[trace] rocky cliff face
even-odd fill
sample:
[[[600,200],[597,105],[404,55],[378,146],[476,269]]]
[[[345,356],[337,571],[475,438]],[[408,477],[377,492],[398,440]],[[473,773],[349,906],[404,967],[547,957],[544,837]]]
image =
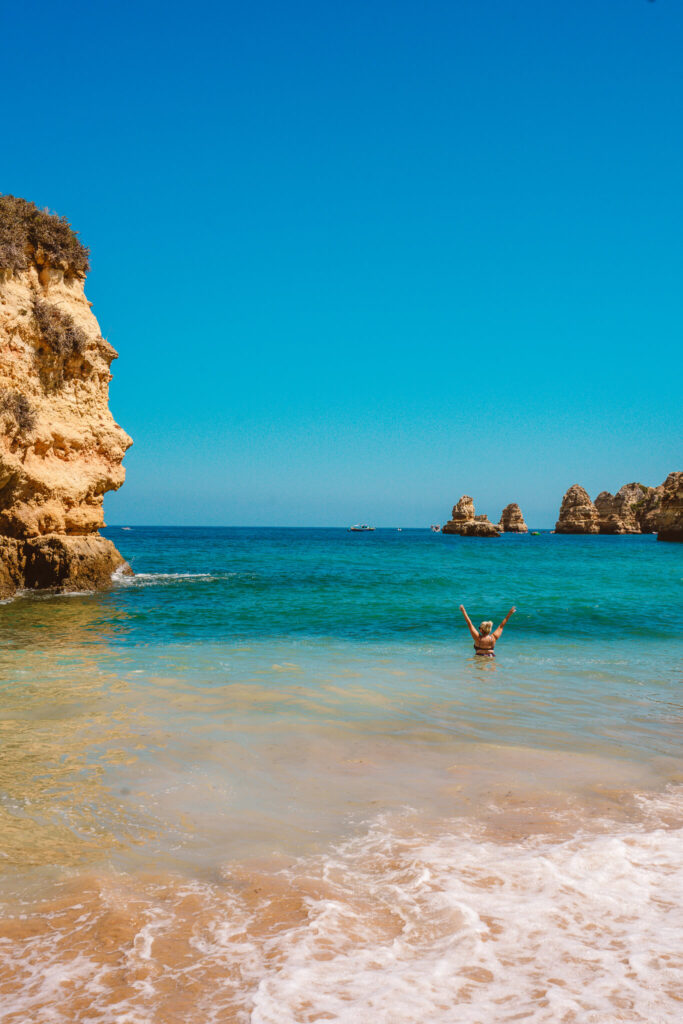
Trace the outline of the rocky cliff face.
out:
[[[633,533],[652,533],[657,531],[659,524],[660,506],[664,484],[655,488],[634,482],[624,485],[614,496],[605,491],[601,492],[595,500],[595,505],[598,510],[600,523],[600,533],[612,534]]]
[[[586,491],[580,485],[575,484],[568,489],[563,498],[557,523],[555,529],[556,533],[575,534],[596,534],[600,531],[599,520],[599,513]]]
[[[474,521],[475,515],[473,499],[467,495],[463,495],[452,509],[452,518],[442,528],[442,533],[460,533],[462,528],[466,523]]]
[[[498,524],[503,532],[528,533],[528,527],[524,520],[520,506],[516,503],[510,503],[502,511],[500,520]]]
[[[653,487],[634,482],[623,485],[615,495],[603,490],[593,504],[585,490],[578,485],[574,485],[565,494],[556,528],[557,533],[584,533],[623,534],[654,533],[670,528],[662,524],[676,522],[676,482],[683,474],[671,473],[663,484]],[[667,502],[667,513],[664,504],[665,495]]]
[[[465,494],[452,509],[452,519],[441,528],[443,533],[467,536],[494,537],[500,536],[501,531],[498,525],[491,523],[486,515],[475,515],[473,499]]]
[[[601,492],[596,498],[594,503],[599,515],[599,532],[605,534],[640,533],[641,527],[636,514],[637,507],[644,497],[645,488],[636,483],[625,484],[615,495],[605,491]]]
[[[105,584],[123,560],[111,543],[96,533],[103,524],[103,495],[121,486],[124,480],[123,457],[132,440],[115,422],[108,408],[108,388],[115,351],[104,339],[84,293],[87,253],[64,222],[12,197],[0,198],[0,597],[23,587],[52,587],[87,589]]]
[[[487,517],[476,517],[474,521],[469,522],[464,525],[460,531],[462,536],[491,537],[500,537],[501,531],[499,526],[489,521]]]
[[[642,491],[641,497],[636,502],[636,518],[642,533],[655,533],[659,530],[661,506],[664,484],[654,487],[648,487],[638,484]]]
[[[657,540],[662,541],[670,541],[683,542],[683,472],[672,472],[666,479],[661,488],[661,500],[659,514],[659,530]]]

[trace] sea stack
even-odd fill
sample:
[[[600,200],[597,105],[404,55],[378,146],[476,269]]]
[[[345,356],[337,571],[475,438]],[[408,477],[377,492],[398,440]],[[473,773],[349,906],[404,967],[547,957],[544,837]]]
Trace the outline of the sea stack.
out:
[[[641,497],[636,503],[636,517],[642,533],[658,533],[660,524],[661,505],[665,484],[661,484],[656,487],[651,487],[639,484],[642,491]]]
[[[663,484],[659,512],[659,524],[658,541],[666,541],[683,542],[683,472],[671,472]]]
[[[522,533],[528,533],[528,528],[523,516],[520,506],[516,503],[509,503],[503,510],[498,524],[503,532]]]
[[[568,489],[563,498],[557,523],[555,529],[555,533],[572,534],[596,534],[600,532],[599,517],[598,511],[584,488],[576,483]]]
[[[594,501],[599,515],[600,533],[609,534],[638,533],[656,533],[659,525],[660,504],[664,485],[653,487],[634,482],[623,485],[614,496],[606,491],[601,492]]]
[[[0,195],[0,533],[0,598],[23,588],[93,589],[109,584],[113,570],[127,565],[112,543],[97,533],[103,522],[103,495],[120,487],[124,479],[123,456],[133,441],[115,422],[107,406],[111,364],[118,354],[103,337],[83,290],[89,265],[88,252],[65,219],[42,211],[24,199]]]
[[[467,495],[463,495],[453,508],[451,520],[443,526],[442,532],[448,534],[458,534],[462,536],[491,537],[500,537],[501,530],[499,526],[489,521],[486,515],[475,515],[473,499]]]
[[[642,500],[644,490],[637,482],[624,485],[614,496],[608,491],[601,492],[596,498],[594,503],[599,515],[599,532],[605,534],[641,533],[641,529],[636,514],[636,504]]]
[[[475,520],[467,523],[462,527],[461,536],[488,537],[500,537],[501,530],[498,524],[492,523],[486,515],[475,517]]]
[[[607,491],[602,491],[592,503],[586,491],[578,485],[573,485],[565,494],[556,528],[557,533],[626,534],[659,533],[661,539],[675,539],[677,518],[680,514],[677,504],[680,485],[678,482],[683,475],[678,471],[669,474],[664,483],[654,487],[635,482],[623,485],[614,495]]]
[[[475,516],[473,498],[467,495],[463,495],[453,507],[451,520],[446,523],[442,528],[442,533],[453,534],[460,534],[462,528],[466,523],[474,521]]]

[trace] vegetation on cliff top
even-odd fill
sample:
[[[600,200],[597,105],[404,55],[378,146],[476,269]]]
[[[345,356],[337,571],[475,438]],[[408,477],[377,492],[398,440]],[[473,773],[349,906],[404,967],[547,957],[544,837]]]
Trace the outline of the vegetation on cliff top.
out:
[[[65,217],[40,209],[32,202],[8,194],[0,195],[0,270],[20,271],[27,268],[36,255],[43,261],[53,266],[62,266],[66,271],[78,276],[85,276],[90,268],[88,248],[83,245]]]

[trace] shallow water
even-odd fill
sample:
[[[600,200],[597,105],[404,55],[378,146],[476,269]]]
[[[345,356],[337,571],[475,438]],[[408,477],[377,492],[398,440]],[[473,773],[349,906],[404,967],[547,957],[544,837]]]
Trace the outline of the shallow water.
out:
[[[3,1021],[387,1021],[457,1021],[675,1021],[681,1015],[683,781],[680,667],[683,551],[649,537],[505,536],[496,541],[447,537],[423,531],[241,530],[139,529],[107,531],[139,574],[98,595],[24,596],[0,607],[0,1004]],[[503,617],[512,602],[518,607],[492,662],[477,658],[456,606],[463,600],[474,620]]]

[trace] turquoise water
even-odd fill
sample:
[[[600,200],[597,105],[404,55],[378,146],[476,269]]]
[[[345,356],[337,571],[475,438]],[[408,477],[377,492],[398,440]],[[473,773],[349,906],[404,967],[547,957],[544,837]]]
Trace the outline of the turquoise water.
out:
[[[275,705],[283,682],[276,672],[264,678],[260,653],[304,660],[309,670],[299,684],[325,704],[317,682],[329,663],[390,661],[407,673],[387,680],[377,673],[363,685],[383,692],[399,719],[403,702],[435,730],[464,728],[463,713],[479,739],[519,742],[531,729],[540,737],[566,735],[573,746],[613,745],[640,757],[678,753],[679,735],[667,727],[680,713],[679,667],[683,618],[683,553],[678,546],[656,543],[654,536],[620,537],[506,536],[490,543],[414,530],[351,534],[339,529],[109,529],[138,576],[102,596],[22,599],[4,607],[0,625],[5,674],[11,679],[17,651],[42,648],[57,660],[74,657],[74,647],[111,671],[169,672],[190,687],[258,675],[260,684],[270,688]],[[475,623],[487,617],[500,621],[513,602],[518,609],[500,642],[495,667],[472,661],[472,643],[457,608],[464,601]],[[477,723],[481,687],[489,699],[504,700],[504,725],[489,716]],[[341,713],[350,720],[373,714],[351,691]],[[457,697],[455,714],[439,702]],[[428,679],[430,692],[417,695]]]
[[[683,549],[652,537],[516,536],[484,541],[411,530],[353,534],[333,529],[135,529],[106,530],[137,573],[97,595],[24,595],[0,607],[0,819],[2,838],[0,952],[12,977],[10,1020],[164,1021],[453,1020],[449,1007],[460,1002],[458,1020],[513,1019],[513,1007],[532,1020],[675,1020],[674,956],[682,945],[671,894],[683,894],[680,851],[683,799],[681,664]],[[457,605],[463,602],[475,623],[517,608],[492,661],[477,658]],[[629,943],[657,948],[646,965],[628,972],[614,950]],[[516,923],[530,901],[544,920],[544,935],[518,934]],[[109,961],[112,907],[128,909],[113,931],[121,977]],[[56,1013],[54,991],[66,977],[72,1002]],[[618,984],[592,982],[591,955]],[[633,905],[621,919],[602,904],[606,897]],[[186,1001],[178,1012],[167,989],[169,976]],[[380,967],[387,984],[377,996]]]

